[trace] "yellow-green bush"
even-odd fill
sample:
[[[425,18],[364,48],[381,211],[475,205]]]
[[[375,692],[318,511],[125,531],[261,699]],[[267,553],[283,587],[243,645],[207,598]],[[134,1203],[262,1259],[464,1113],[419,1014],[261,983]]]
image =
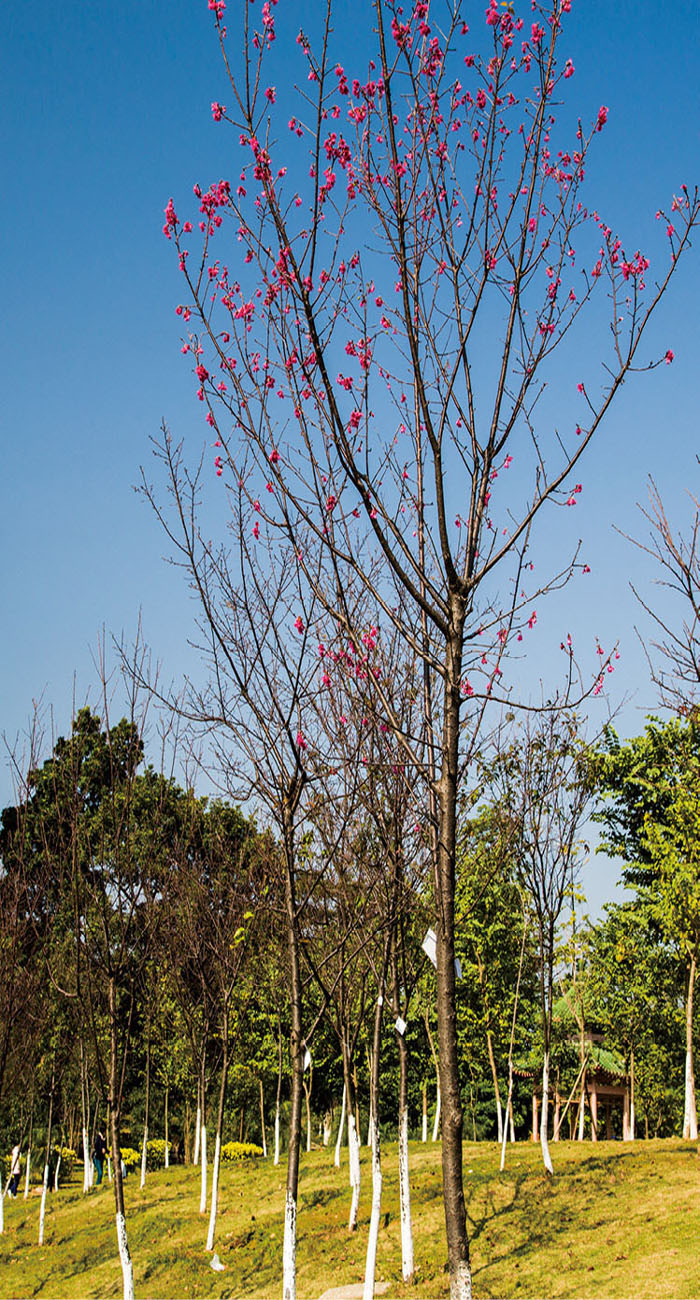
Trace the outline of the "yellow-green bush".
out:
[[[61,1163],[59,1177],[63,1179],[70,1180],[72,1176],[74,1167],[78,1157],[76,1151],[67,1147],[60,1148]]]
[[[130,1147],[121,1147],[121,1156],[128,1173],[140,1164],[140,1152]]]
[[[147,1170],[161,1169],[165,1167],[165,1154],[166,1144],[164,1139],[154,1139],[148,1141],[146,1150],[147,1154],[146,1159]]]
[[[222,1158],[225,1160],[239,1160],[263,1156],[262,1148],[252,1143],[244,1143],[232,1141],[223,1145],[221,1151]]]

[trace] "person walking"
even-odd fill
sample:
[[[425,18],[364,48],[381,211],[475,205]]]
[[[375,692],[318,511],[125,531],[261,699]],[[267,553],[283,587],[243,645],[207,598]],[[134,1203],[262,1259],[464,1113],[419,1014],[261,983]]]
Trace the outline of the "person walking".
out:
[[[102,1182],[105,1157],[107,1148],[105,1137],[101,1129],[97,1133],[94,1144],[93,1158],[96,1174],[96,1186],[99,1186]]]
[[[10,1177],[8,1189],[9,1196],[14,1198],[17,1194],[20,1176],[21,1158],[21,1147],[18,1141],[12,1149],[10,1161]]]

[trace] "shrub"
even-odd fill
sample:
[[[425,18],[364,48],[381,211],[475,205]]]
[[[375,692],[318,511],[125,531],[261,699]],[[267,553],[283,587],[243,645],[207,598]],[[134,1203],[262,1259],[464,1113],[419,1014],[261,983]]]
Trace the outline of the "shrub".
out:
[[[244,1143],[232,1141],[223,1145],[221,1151],[221,1155],[224,1160],[236,1161],[250,1158],[261,1157],[263,1154],[262,1148],[252,1143]]]
[[[122,1159],[128,1173],[140,1165],[140,1153],[134,1149],[129,1147],[121,1147],[121,1153]]]
[[[69,1181],[72,1177],[75,1164],[78,1158],[75,1150],[67,1147],[60,1148],[61,1162],[59,1177]]]
[[[147,1142],[146,1153],[146,1165],[148,1170],[161,1169],[165,1167],[165,1154],[166,1144],[164,1139],[154,1139]],[[168,1143],[169,1147],[173,1144]]]

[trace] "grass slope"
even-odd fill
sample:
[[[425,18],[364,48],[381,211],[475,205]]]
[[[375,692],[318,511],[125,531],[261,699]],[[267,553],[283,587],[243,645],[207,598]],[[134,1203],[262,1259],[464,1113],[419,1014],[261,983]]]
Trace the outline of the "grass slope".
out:
[[[548,1181],[542,1174],[538,1149],[527,1143],[509,1148],[506,1171],[500,1176],[495,1144],[470,1145],[465,1148],[465,1175],[475,1297],[589,1297],[687,1300],[700,1295],[700,1168],[696,1146],[675,1140],[643,1143],[560,1144],[554,1148],[555,1178]],[[179,1167],[150,1175],[143,1193],[134,1177],[127,1184],[128,1226],[138,1297],[277,1297],[281,1292],[282,1222],[285,1170],[268,1161],[223,1167],[216,1248],[227,1270],[214,1274],[204,1250],[208,1218],[198,1216],[199,1170]],[[6,1232],[0,1239],[0,1299],[40,1296],[63,1300],[121,1295],[121,1277],[116,1249],[113,1196],[109,1186],[83,1197],[79,1177],[48,1201],[44,1247],[37,1247],[39,1194],[6,1203]],[[298,1296],[310,1300],[329,1288],[362,1281],[371,1190],[369,1162],[364,1155],[360,1229],[352,1238],[346,1231],[349,1197],[346,1150],[340,1172],[333,1167],[331,1151],[318,1150],[303,1158],[298,1226]],[[384,1147],[384,1219],[378,1251],[377,1279],[388,1280],[390,1297],[441,1297],[447,1294],[439,1148],[416,1143],[411,1145],[412,1202],[417,1272],[413,1285],[401,1283],[396,1145]]]

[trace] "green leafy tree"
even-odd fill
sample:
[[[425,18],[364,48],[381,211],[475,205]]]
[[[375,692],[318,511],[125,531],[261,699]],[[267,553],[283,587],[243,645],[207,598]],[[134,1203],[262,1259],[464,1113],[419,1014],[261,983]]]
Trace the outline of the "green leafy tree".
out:
[[[685,973],[684,1008],[685,1030],[685,1084],[683,1136],[697,1138],[693,1043],[694,997],[700,939],[700,858],[698,850],[700,779],[700,724],[693,714],[688,719],[650,720],[643,735],[621,745],[614,732],[609,731],[605,751],[594,760],[593,771],[606,801],[596,815],[606,828],[601,847],[624,859],[623,881],[635,889],[647,905],[650,935],[658,928],[672,946]]]

